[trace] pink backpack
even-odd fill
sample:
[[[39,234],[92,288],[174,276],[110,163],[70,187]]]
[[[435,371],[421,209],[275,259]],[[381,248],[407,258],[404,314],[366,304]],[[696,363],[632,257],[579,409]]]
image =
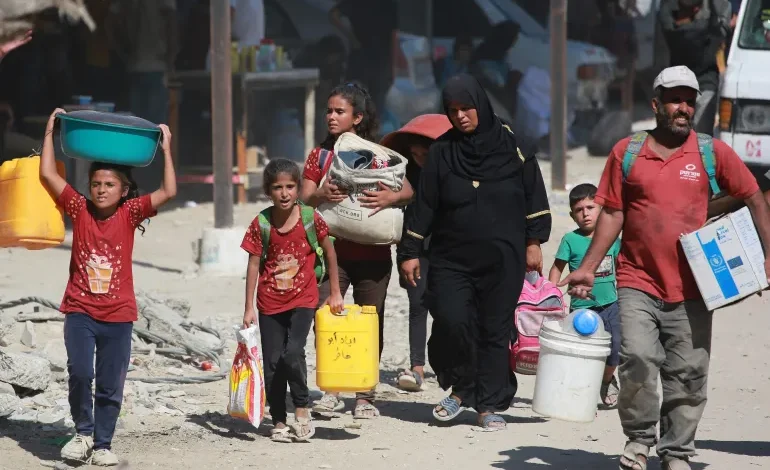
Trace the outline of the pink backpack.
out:
[[[525,375],[532,375],[536,374],[540,348],[539,337],[539,332],[544,321],[560,320],[566,317],[567,312],[562,293],[558,287],[543,277],[538,277],[534,285],[526,279],[514,315],[514,320],[517,336],[512,343],[510,349],[510,364],[512,371]]]

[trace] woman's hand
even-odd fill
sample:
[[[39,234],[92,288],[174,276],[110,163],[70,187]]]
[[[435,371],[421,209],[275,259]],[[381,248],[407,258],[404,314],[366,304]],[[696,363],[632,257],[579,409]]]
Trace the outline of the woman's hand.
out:
[[[331,312],[336,314],[342,312],[344,309],[344,300],[341,294],[338,291],[337,293],[333,293],[328,297],[324,303],[329,305]]]
[[[320,198],[326,201],[334,203],[338,203],[344,200],[347,196],[346,192],[342,189],[336,185],[331,182],[331,179],[327,178],[318,190],[318,194]]]
[[[56,117],[59,114],[66,114],[65,110],[61,108],[56,108],[52,113],[49,118],[47,126],[46,134],[51,131],[53,130],[54,125]]]
[[[381,182],[378,182],[379,190],[369,190],[363,191],[364,196],[358,197],[358,201],[361,202],[361,206],[366,208],[373,209],[369,216],[370,218],[384,209],[395,205],[399,200],[399,194]]]
[[[534,271],[538,273],[542,276],[543,264],[543,260],[542,251],[539,242],[529,242],[527,246],[526,255],[526,263],[527,271],[530,272]]]
[[[162,147],[164,154],[169,155],[171,154],[171,147],[172,135],[169,127],[165,124],[160,124],[159,127],[162,133]]]
[[[243,319],[243,328],[246,329],[257,322],[257,317],[255,311],[252,309],[248,309],[247,311],[246,309]]]
[[[402,262],[400,267],[401,273],[404,278],[411,286],[416,287],[417,285],[416,281],[421,278],[420,275],[420,263],[419,259],[413,259]]]
[[[32,37],[32,30],[28,30],[22,35],[20,35],[4,43],[0,44],[0,59],[4,58],[7,54],[19,47],[26,44],[31,41]]]

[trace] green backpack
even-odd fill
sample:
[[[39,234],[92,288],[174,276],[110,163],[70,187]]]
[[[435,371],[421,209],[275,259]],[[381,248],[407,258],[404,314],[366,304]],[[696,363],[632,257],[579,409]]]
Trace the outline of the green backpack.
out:
[[[324,251],[318,242],[314,219],[315,209],[312,207],[300,204],[301,218],[309,244],[316,255],[316,259],[314,269],[316,275],[317,283],[320,285],[325,277],[326,271]],[[262,242],[262,248],[261,263],[264,267],[267,258],[271,229],[270,217],[272,207],[268,207],[259,213],[258,220]],[[333,241],[334,237],[328,236]]]
[[[716,179],[716,162],[713,144],[713,138],[706,134],[699,133],[697,136],[698,145],[704,167],[709,180],[710,191],[714,197],[722,192]],[[626,149],[622,163],[622,169],[623,181],[625,182],[648,135],[647,131],[640,131],[633,135]]]

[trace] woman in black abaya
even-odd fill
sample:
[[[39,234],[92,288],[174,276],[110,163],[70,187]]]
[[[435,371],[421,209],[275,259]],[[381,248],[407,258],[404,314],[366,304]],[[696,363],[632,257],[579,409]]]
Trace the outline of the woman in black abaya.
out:
[[[449,80],[443,92],[444,109],[454,127],[433,144],[416,192],[416,199],[407,212],[404,236],[398,250],[398,259],[402,273],[411,284],[419,277],[419,257],[423,239],[432,235],[429,259],[431,267],[424,301],[434,319],[428,350],[429,361],[442,388],[453,391],[434,408],[434,416],[441,421],[451,421],[465,408],[474,408],[479,414],[479,425],[486,430],[504,429],[506,421],[496,413],[508,409],[518,387],[509,365],[509,346],[513,325],[513,314],[527,270],[543,271],[540,244],[549,239],[551,219],[544,183],[536,159],[522,154],[510,129],[494,113],[488,98],[478,81],[469,75],[459,75]]]

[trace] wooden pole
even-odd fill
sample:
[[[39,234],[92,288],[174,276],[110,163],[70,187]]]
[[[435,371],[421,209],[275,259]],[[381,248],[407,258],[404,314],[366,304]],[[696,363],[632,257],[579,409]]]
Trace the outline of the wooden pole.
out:
[[[551,108],[550,131],[551,175],[552,190],[564,190],[566,186],[566,160],[567,106],[566,54],[567,6],[567,0],[550,0],[551,83]]]
[[[210,1],[211,59],[211,98],[213,167],[214,179],[213,191],[214,203],[214,220],[215,228],[228,228],[233,226],[233,144],[232,99],[231,42],[230,3],[223,1]]]

